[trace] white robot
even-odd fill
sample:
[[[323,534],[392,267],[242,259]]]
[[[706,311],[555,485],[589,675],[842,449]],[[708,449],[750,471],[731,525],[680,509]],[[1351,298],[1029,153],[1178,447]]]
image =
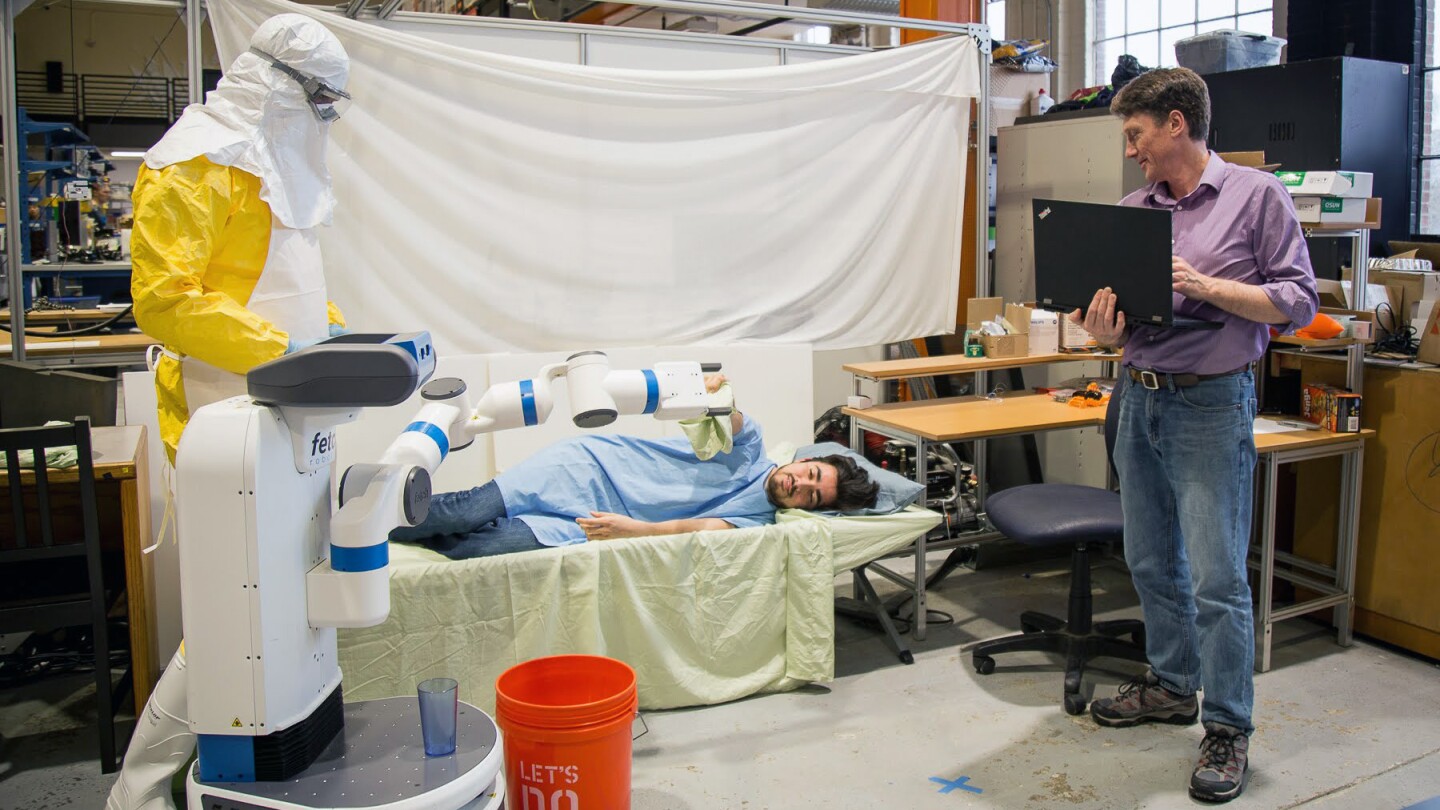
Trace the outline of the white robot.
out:
[[[387,536],[394,527],[421,523],[428,511],[431,475],[450,452],[469,446],[476,434],[543,423],[553,410],[552,382],[564,378],[574,422],[585,428],[604,426],[623,414],[650,414],[660,419],[685,419],[709,414],[703,375],[714,368],[691,362],[657,364],[653,369],[613,371],[601,352],[584,352],[545,368],[533,379],[496,384],[473,403],[464,382],[453,378],[431,381],[436,359],[427,332],[396,335],[344,335],[261,366],[248,373],[248,395],[202,407],[190,420],[179,446],[176,471],[189,725],[198,740],[198,760],[188,775],[188,806],[194,810],[335,807],[400,808],[481,808],[498,806],[505,794],[495,725],[482,712],[462,704],[456,755],[443,761],[423,756],[415,698],[343,704],[335,628],[376,626],[390,613]],[[331,513],[336,426],[356,419],[361,408],[399,405],[422,385],[423,407],[376,463],[350,466],[339,485],[339,508]]]

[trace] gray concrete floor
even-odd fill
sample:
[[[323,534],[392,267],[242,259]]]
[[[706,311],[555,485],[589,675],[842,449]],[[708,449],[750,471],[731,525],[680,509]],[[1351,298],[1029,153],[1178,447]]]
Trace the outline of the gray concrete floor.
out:
[[[758,696],[720,706],[646,713],[649,732],[634,744],[634,810],[762,810],[766,808],[1152,808],[1195,807],[1184,790],[1202,732],[1198,728],[1148,727],[1112,731],[1062,712],[1060,663],[1040,654],[1011,654],[989,677],[975,674],[965,649],[976,641],[1014,631],[1023,608],[1062,614],[1068,582],[1063,559],[979,571],[959,570],[932,593],[931,608],[953,614],[954,623],[932,626],[911,667],[900,664],[873,629],[838,618],[836,681],[784,694]],[[1251,781],[1237,808],[1407,808],[1440,795],[1440,667],[1363,641],[1344,649],[1320,626],[1301,620],[1279,625],[1274,670],[1258,677]],[[0,808],[101,807],[113,777],[99,774],[89,698],[81,677],[0,693]],[[1136,615],[1135,597],[1125,572],[1104,561],[1095,568],[1096,611],[1107,619]],[[1086,688],[1107,695],[1135,669],[1119,662],[1087,675]],[[937,779],[960,782],[966,786],[945,792]]]

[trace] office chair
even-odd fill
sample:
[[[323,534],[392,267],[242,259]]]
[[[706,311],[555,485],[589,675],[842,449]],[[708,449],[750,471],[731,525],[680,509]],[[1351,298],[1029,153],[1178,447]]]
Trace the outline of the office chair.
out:
[[[1093,621],[1090,569],[1090,549],[1096,545],[1122,540],[1124,523],[1119,494],[1108,489],[1066,484],[1037,484],[1014,487],[994,494],[985,501],[985,509],[993,526],[1016,542],[1039,547],[1071,545],[1071,579],[1067,619],[1029,610],[1021,614],[1022,633],[982,642],[973,649],[972,662],[977,672],[986,676],[995,670],[995,654],[1018,651],[1058,652],[1066,657],[1063,704],[1066,712],[1076,716],[1085,710],[1087,701],[1080,694],[1083,670],[1091,659],[1105,656],[1146,663],[1144,622],[1137,620]],[[1113,455],[1122,389],[1118,384],[1106,410],[1105,433],[1108,458]]]
[[[116,690],[111,681],[110,645],[92,457],[89,419],[80,416],[73,424],[0,430],[0,452],[4,459],[10,522],[0,527],[11,532],[0,537],[0,633],[44,632],[87,624],[92,632],[102,774],[117,770],[114,714]],[[49,582],[55,572],[37,576],[33,564],[68,560],[83,560],[83,582]],[[75,471],[46,470],[46,449],[72,446],[77,448],[78,466]],[[58,478],[68,485],[73,474],[79,497],[79,514],[67,513],[73,506],[66,494],[54,491]],[[33,451],[34,461],[23,468],[18,457],[21,450]]]

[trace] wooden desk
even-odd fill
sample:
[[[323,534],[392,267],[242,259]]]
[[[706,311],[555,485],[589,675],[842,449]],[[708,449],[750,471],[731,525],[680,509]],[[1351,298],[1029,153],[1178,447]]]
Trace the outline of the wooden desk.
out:
[[[969,396],[879,405],[865,409],[843,408],[842,412],[851,417],[850,447],[863,447],[861,431],[869,431],[916,446],[915,480],[924,483],[928,476],[927,463],[930,444],[980,440],[996,437],[1104,425],[1105,408],[1073,408],[1046,394],[1012,392],[995,398]],[[912,633],[917,640],[924,640],[926,633],[926,560],[931,547],[927,536],[921,535],[915,544],[915,572],[913,581],[880,567],[875,571],[910,591],[916,601]],[[971,543],[1000,535],[982,530],[968,537]],[[946,540],[935,548],[954,546],[956,542]]]
[[[124,310],[82,309],[73,310],[45,310],[25,313],[24,320],[27,328],[53,326],[74,327],[104,321],[121,314]],[[0,309],[0,323],[8,324],[12,317],[9,308]],[[133,323],[134,319],[133,312],[124,315],[120,322]]]
[[[25,339],[26,361],[45,366],[66,366],[70,367],[127,365],[143,363],[145,353],[151,345],[158,345],[158,341],[144,334],[112,334],[72,338],[42,338],[27,335]],[[8,333],[0,344],[0,359],[9,357],[13,352]]]
[[[1015,392],[1002,395],[996,399],[972,396],[885,404],[865,409],[843,408],[842,412],[852,418],[852,424],[864,423],[867,430],[907,441],[947,442],[971,440],[1052,430],[1104,425],[1105,407],[1079,408],[1055,401],[1051,395]]]
[[[93,465],[102,544],[118,530],[122,538],[130,641],[133,663],[133,688],[137,713],[142,711],[157,678],[156,641],[153,630],[153,595],[149,557],[141,552],[151,541],[146,433],[145,426],[93,427],[91,434]],[[46,473],[50,486],[73,484],[78,480],[77,470],[73,468]],[[8,473],[0,467],[0,487],[8,483]],[[118,510],[120,526],[106,525]],[[34,477],[22,471],[22,480]]]
[[[885,380],[967,373],[1066,362],[1101,361],[1119,361],[1122,355],[1107,353],[1057,353],[1007,358],[971,358],[960,355],[952,355],[846,364],[842,368],[859,379]]]
[[[1272,628],[1274,623],[1333,605],[1340,645],[1351,644],[1355,583],[1355,550],[1357,546],[1360,484],[1363,444],[1375,432],[1347,433],[1297,429],[1280,432],[1256,432],[1255,441],[1258,457],[1256,510],[1253,525],[1258,531],[1259,545],[1252,552],[1252,565],[1260,574],[1257,615],[1257,668],[1262,672],[1270,669]],[[927,481],[928,445],[1054,430],[1103,426],[1106,408],[1074,408],[1045,394],[1012,393],[993,398],[971,396],[880,405],[866,409],[843,408],[843,413],[851,417],[851,447],[862,447],[861,431],[868,431],[913,444],[916,448],[916,481]],[[1281,464],[1340,455],[1342,464],[1337,564],[1332,568],[1275,549],[1275,513],[1277,472]],[[916,602],[914,632],[916,640],[924,640],[926,599],[925,563],[929,547],[926,536],[916,541],[916,566],[914,582],[898,575],[886,576],[912,593]],[[1273,583],[1276,576],[1310,587],[1322,596],[1276,610],[1273,604]],[[972,543],[993,536],[993,532],[976,532]]]

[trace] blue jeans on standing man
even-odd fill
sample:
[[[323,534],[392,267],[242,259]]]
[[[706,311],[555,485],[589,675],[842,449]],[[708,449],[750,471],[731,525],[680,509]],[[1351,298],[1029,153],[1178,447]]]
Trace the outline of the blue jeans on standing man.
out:
[[[1203,690],[1202,719],[1252,732],[1254,624],[1246,565],[1251,527],[1253,474],[1256,458],[1253,429],[1256,407],[1253,375],[1247,371],[1177,388],[1162,374],[1159,390],[1151,390],[1122,373],[1123,394],[1114,454],[1123,503],[1125,557],[1142,605],[1150,666],[1164,688],[1185,696]]]

